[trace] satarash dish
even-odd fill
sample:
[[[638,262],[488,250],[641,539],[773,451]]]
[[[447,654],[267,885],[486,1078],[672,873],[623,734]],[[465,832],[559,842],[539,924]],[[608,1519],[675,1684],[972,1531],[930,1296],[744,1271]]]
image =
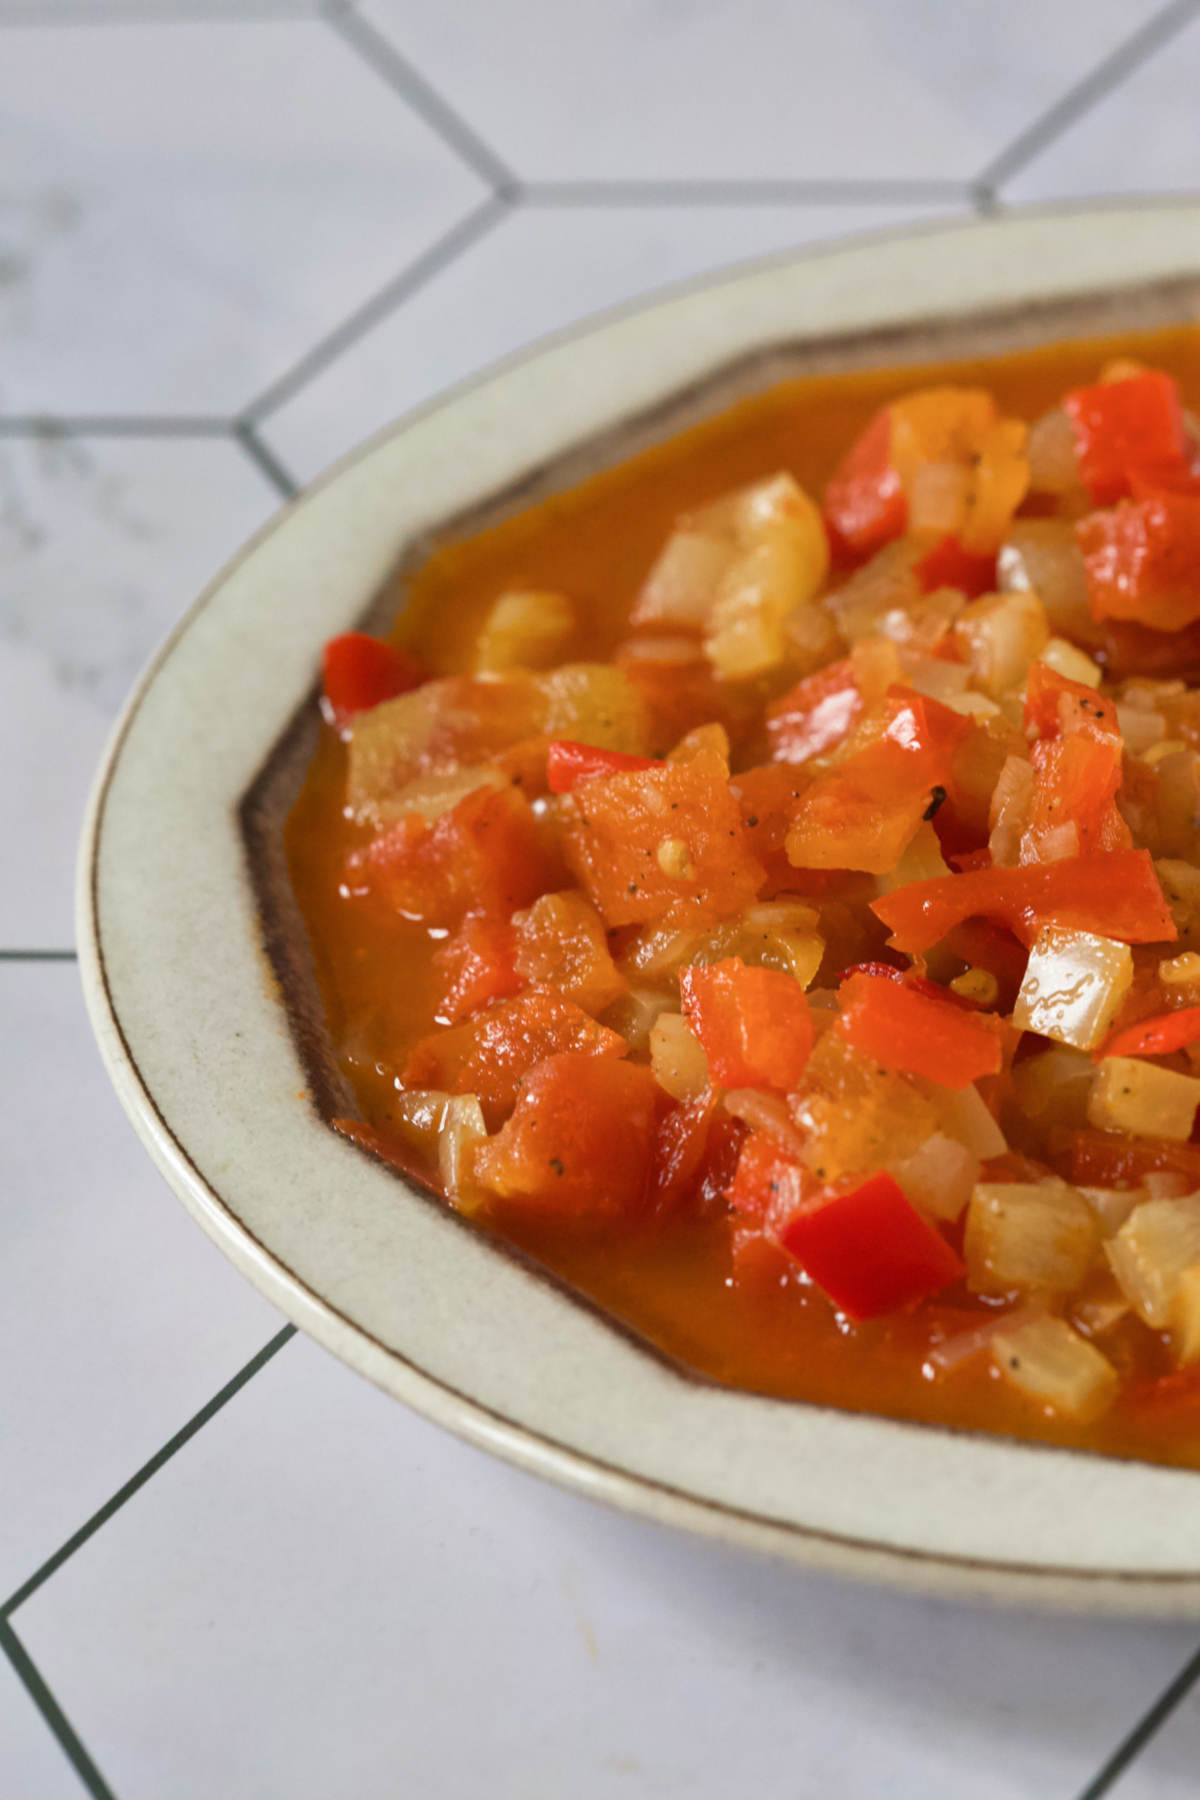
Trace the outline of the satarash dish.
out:
[[[1200,692],[1200,513],[1198,335],[1177,330],[980,362],[785,383],[471,540],[443,545],[414,577],[388,641],[349,634],[326,647],[322,741],[288,827],[288,857],[340,1063],[359,1105],[338,1127],[534,1257],[691,1369],[758,1392],[1200,1466]]]

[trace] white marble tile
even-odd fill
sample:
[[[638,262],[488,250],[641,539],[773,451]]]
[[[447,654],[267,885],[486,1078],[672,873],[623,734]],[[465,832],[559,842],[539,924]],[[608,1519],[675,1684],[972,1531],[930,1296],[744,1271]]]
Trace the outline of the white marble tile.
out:
[[[1193,1800],[1200,1789],[1200,1687],[1194,1687],[1111,1789],[1112,1800]]]
[[[521,210],[507,218],[342,355],[266,421],[264,434],[294,470],[309,478],[365,436],[452,383],[510,352],[594,312],[745,259],[875,228],[898,228],[943,209],[892,206],[825,205],[788,207],[613,207]]]
[[[14,1800],[79,1800],[80,1784],[64,1754],[4,1656],[0,1652],[0,1793]]]
[[[61,948],[73,942],[73,868],[86,796],[117,710],[150,653],[219,567],[279,504],[278,497],[237,446],[225,440],[78,439],[58,437],[0,438],[0,833],[13,854],[0,887],[0,948]]]
[[[109,1088],[88,1028],[74,965],[0,963],[0,1092],[0,1267],[3,1271],[0,1350],[0,1600],[10,1593],[188,1420],[279,1329],[280,1319],[205,1239],[157,1175]]]
[[[461,0],[451,6],[416,6],[409,0],[368,0],[364,11],[526,179],[618,178],[968,179],[1155,9],[1150,0],[1011,0],[949,6],[938,0],[811,0],[576,0],[567,8],[555,0]]]
[[[0,406],[8,412],[231,414],[269,383],[477,202],[481,184],[380,78],[323,21],[130,23],[5,28],[0,65]]]
[[[926,1602],[826,1581],[602,1511],[492,1461],[405,1412],[298,1338],[16,1615],[32,1654],[122,1799],[324,1800],[327,1795],[393,1793],[443,1800],[486,1794],[500,1800],[605,1800],[620,1794],[689,1796],[837,1794],[844,1800],[1069,1800],[1182,1660],[1195,1630],[1003,1614]]]
[[[1197,92],[1200,87],[1200,19],[1195,19],[1036,156],[1001,190],[1005,201],[1016,202],[1112,194],[1194,192],[1200,185],[1200,128],[1197,111]]]

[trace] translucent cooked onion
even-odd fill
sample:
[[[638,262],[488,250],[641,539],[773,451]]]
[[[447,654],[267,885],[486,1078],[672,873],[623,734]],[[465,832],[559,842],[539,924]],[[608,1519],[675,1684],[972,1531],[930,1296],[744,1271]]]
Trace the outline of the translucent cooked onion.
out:
[[[659,1014],[649,1029],[650,1065],[658,1083],[676,1101],[685,1102],[697,1097],[707,1090],[710,1080],[708,1059],[686,1019],[678,1012],[666,1011]]]
[[[1066,496],[1082,491],[1073,426],[1067,414],[1061,407],[1055,407],[1044,414],[1031,425],[1026,442],[1026,454],[1029,465],[1031,492]]]
[[[1107,1035],[1133,981],[1133,957],[1128,945],[1094,934],[1047,926],[1040,931],[1031,951],[1013,1013],[1013,1025],[1085,1051],[1095,1050]]]
[[[1061,520],[1015,520],[998,555],[998,585],[1003,592],[1034,592],[1040,599],[1052,632],[1073,640],[1090,638],[1093,627],[1089,605],[1085,564],[1071,524]]]
[[[1187,1269],[1200,1262],[1200,1193],[1180,1198],[1147,1201],[1135,1208],[1119,1231],[1105,1246],[1106,1255],[1117,1281],[1137,1313],[1155,1331],[1169,1327],[1180,1282]]]
[[[804,1148],[804,1138],[793,1122],[784,1102],[777,1096],[753,1089],[730,1090],[724,1097],[724,1108],[732,1117],[742,1120],[753,1129],[769,1132],[782,1145],[798,1156]]]
[[[1059,1414],[1085,1421],[1103,1412],[1116,1396],[1120,1380],[1115,1369],[1097,1348],[1078,1335],[1064,1320],[1045,1315],[1007,1324],[991,1336],[992,1359],[1001,1376],[1029,1398]]]

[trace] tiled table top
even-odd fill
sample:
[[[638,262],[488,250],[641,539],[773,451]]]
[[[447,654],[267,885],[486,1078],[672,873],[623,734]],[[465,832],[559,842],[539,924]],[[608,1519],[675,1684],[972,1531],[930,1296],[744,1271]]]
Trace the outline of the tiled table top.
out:
[[[168,1195],[119,1113],[91,1047],[71,960],[71,863],[87,782],[122,694],[158,639],[214,569],[297,486],[386,420],[505,352],[594,310],[738,259],[862,230],[1078,195],[1200,189],[1200,0],[1160,7],[1117,0],[387,0],[323,8],[263,0],[0,0],[0,839],[7,847],[0,910],[0,1797],[51,1800],[83,1791],[130,1800],[406,1795],[449,1800],[806,1794],[951,1800],[1193,1800],[1200,1792],[1200,1626],[1093,1623],[919,1602],[817,1579],[605,1514],[463,1447],[378,1395],[294,1333],[223,1262]]]

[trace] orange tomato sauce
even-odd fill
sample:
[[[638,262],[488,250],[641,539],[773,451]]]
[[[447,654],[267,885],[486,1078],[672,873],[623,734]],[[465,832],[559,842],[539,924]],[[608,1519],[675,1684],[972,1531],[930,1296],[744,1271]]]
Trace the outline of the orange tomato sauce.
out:
[[[502,1234],[651,1345],[702,1377],[777,1396],[951,1427],[1005,1433],[1119,1455],[1200,1467],[1200,1386],[1183,1376],[1156,1388],[1152,1404],[1137,1391],[1170,1372],[1166,1351],[1140,1329],[1118,1327],[1104,1347],[1128,1383],[1110,1410],[1087,1425],[1050,1414],[998,1379],[987,1358],[976,1357],[935,1378],[928,1361],[931,1345],[989,1315],[989,1305],[958,1286],[915,1309],[856,1325],[839,1316],[819,1288],[781,1272],[770,1259],[733,1268],[727,1224],[711,1215],[624,1229],[505,1217],[496,1225],[484,1213],[477,1228]],[[1002,410],[1033,420],[1073,385],[1091,382],[1108,358],[1131,357],[1176,374],[1186,394],[1200,395],[1200,332],[1176,330],[1066,343],[1006,357],[785,382],[471,539],[441,544],[406,583],[391,636],[435,676],[467,671],[477,631],[497,593],[516,587],[561,590],[578,602],[578,627],[561,660],[604,660],[627,634],[631,603],[679,514],[783,468],[814,496],[877,409],[894,397],[930,383],[979,384],[993,391]],[[426,927],[346,904],[342,891],[345,857],[370,835],[343,815],[347,752],[326,726],[311,771],[286,828],[291,880],[308,929],[331,1035],[365,1121],[386,1130],[393,1115],[396,1070],[415,1041],[433,1028],[440,988]],[[436,1190],[435,1169],[419,1171]]]

